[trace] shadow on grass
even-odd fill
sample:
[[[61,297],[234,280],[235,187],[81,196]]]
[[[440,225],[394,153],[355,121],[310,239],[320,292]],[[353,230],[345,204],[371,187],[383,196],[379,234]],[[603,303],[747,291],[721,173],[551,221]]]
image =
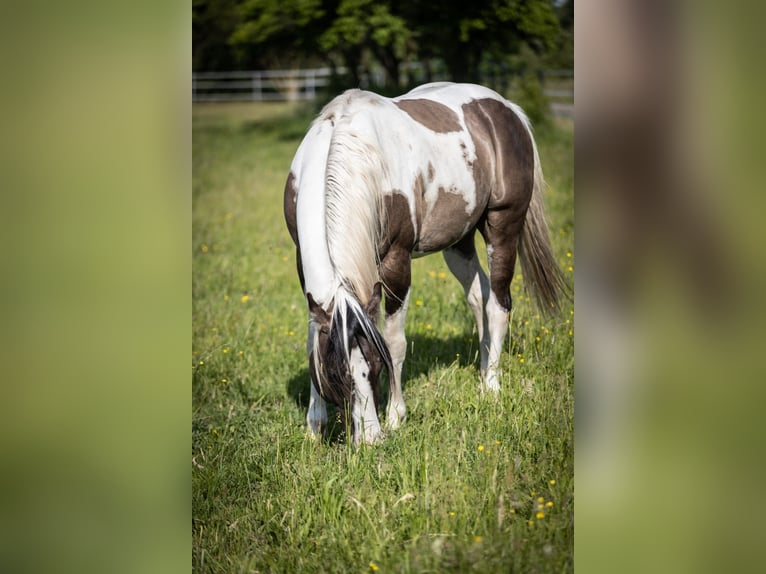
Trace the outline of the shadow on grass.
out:
[[[411,381],[417,380],[431,371],[451,364],[458,360],[461,365],[473,365],[477,370],[476,376],[478,377],[478,362],[474,356],[478,348],[478,342],[473,333],[466,333],[445,338],[417,333],[408,337],[408,354],[403,365],[403,390],[407,389]],[[287,381],[287,393],[302,411],[308,410],[311,383],[308,364]],[[324,438],[330,442],[342,442],[345,438],[345,423],[340,409],[328,403],[328,414],[329,428]],[[379,407],[379,414],[385,413],[388,402],[388,380],[381,380],[381,403]]]

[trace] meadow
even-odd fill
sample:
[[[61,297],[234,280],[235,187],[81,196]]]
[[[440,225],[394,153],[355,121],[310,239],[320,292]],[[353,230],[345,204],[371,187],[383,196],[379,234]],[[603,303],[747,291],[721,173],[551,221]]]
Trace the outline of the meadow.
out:
[[[305,419],[310,384],[305,346],[307,312],[295,269],[295,253],[282,216],[282,194],[291,159],[316,109],[299,104],[196,104],[193,109],[192,524],[192,564],[194,572],[571,572],[574,567],[574,310],[570,300],[556,317],[541,315],[525,291],[519,268],[512,284],[513,310],[502,366],[501,391],[496,397],[479,393],[478,336],[461,288],[439,254],[416,260],[407,330],[408,354],[404,367],[404,395],[409,414],[405,424],[379,444],[354,449],[340,428],[323,442],[306,438]],[[565,120],[555,120],[535,131],[549,188],[545,197],[554,250],[565,273],[574,278],[573,125]]]

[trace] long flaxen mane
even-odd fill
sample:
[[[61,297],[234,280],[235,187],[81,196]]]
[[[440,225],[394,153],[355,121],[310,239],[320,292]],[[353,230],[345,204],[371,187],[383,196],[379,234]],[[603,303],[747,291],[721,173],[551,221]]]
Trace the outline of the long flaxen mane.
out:
[[[370,114],[364,114],[371,96],[353,89],[325,107],[318,119],[332,115],[334,127],[327,158],[324,187],[325,201],[325,227],[328,251],[335,279],[330,322],[329,343],[322,359],[318,346],[318,335],[313,339],[315,367],[320,373],[320,360],[325,362],[324,373],[338,375],[349,362],[353,338],[361,335],[368,339],[377,350],[390,373],[391,360],[387,347],[374,322],[364,309],[372,298],[375,285],[379,281],[378,266],[379,260],[378,247],[384,218],[381,185],[385,168],[379,153],[375,153],[374,130],[367,130]]]

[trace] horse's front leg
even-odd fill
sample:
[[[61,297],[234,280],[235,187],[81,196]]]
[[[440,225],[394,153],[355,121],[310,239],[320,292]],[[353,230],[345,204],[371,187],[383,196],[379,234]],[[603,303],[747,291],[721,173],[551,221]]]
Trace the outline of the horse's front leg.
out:
[[[389,399],[387,413],[387,425],[389,429],[397,429],[406,416],[406,408],[402,391],[402,368],[406,353],[406,345],[405,326],[410,294],[411,272],[411,257],[409,251],[404,249],[392,249],[383,260],[380,267],[381,278],[385,287],[385,325],[383,334],[391,356],[393,368],[393,372],[389,374]]]
[[[312,381],[311,386],[311,391],[306,419],[307,423],[307,430],[310,435],[318,438],[326,427],[327,423],[327,413],[326,404],[324,400],[317,391]]]
[[[310,320],[308,330],[308,334],[306,348],[309,361],[310,379],[310,396],[308,409],[306,418],[308,434],[314,437],[320,437],[322,432],[326,429],[327,423],[327,412],[326,403],[317,390],[316,381],[314,381],[314,372],[312,367],[313,355],[313,344],[315,333],[315,326]]]

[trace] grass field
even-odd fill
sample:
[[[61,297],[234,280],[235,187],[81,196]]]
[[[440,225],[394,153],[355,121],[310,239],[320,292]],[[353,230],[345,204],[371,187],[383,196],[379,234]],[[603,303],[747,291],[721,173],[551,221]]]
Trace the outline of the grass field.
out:
[[[203,572],[565,572],[573,570],[574,519],[573,434],[573,306],[567,302],[560,317],[543,318],[525,293],[518,270],[512,286],[514,304],[499,396],[479,395],[477,334],[461,289],[438,254],[415,261],[404,378],[408,420],[381,444],[356,449],[341,438],[320,443],[306,438],[305,417],[310,385],[305,345],[307,314],[296,273],[294,250],[282,217],[282,193],[289,163],[314,112],[291,104],[195,105],[193,112],[192,526],[194,571]],[[546,200],[555,251],[566,274],[573,276],[573,126],[556,121],[536,133],[549,188]]]

